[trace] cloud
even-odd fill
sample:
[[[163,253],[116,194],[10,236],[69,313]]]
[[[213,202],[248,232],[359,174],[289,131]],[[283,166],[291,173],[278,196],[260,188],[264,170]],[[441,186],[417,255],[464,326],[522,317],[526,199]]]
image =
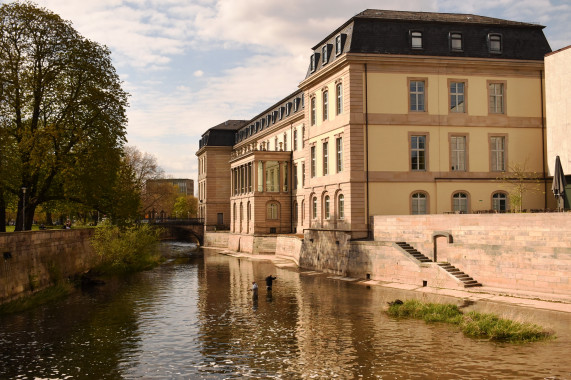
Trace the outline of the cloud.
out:
[[[421,11],[470,13],[519,21],[538,22],[547,26],[545,32],[553,49],[571,44],[571,30],[567,26],[571,13],[571,4],[566,0],[412,0],[343,0],[317,1],[293,0],[288,1],[266,0],[35,0],[72,22],[75,28],[85,36],[110,47],[114,62],[132,96],[130,100],[128,136],[131,144],[157,156],[162,167],[173,175],[196,178],[195,153],[199,136],[210,127],[228,119],[248,119],[295,90],[305,75],[311,48],[352,16],[368,8]]]

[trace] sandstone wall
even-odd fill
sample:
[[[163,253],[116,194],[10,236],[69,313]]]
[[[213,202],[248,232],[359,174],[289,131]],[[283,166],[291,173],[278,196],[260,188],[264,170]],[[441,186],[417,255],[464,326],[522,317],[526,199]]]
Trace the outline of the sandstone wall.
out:
[[[204,247],[224,248],[228,248],[229,240],[229,232],[217,232],[205,231],[204,240]]]
[[[89,270],[95,263],[97,258],[89,242],[94,230],[90,229],[74,229],[70,230],[56,230],[4,233],[0,233],[0,258],[2,262],[0,266],[0,303],[7,301],[32,290],[41,289],[51,284],[55,278],[72,276]]]
[[[277,257],[278,256],[284,257],[293,260],[299,266],[300,257],[302,246],[303,239],[296,236],[286,235],[281,235],[277,237],[276,244],[276,249],[275,253]]]
[[[486,286],[532,291],[571,294],[571,284],[568,277],[571,272],[571,213],[542,213],[540,214],[482,214],[403,216],[377,216],[373,218],[374,240],[384,242],[406,241],[427,256],[434,259],[434,234],[451,235],[452,243],[447,243],[447,237],[438,238],[436,242],[436,258],[438,262],[447,261]]]

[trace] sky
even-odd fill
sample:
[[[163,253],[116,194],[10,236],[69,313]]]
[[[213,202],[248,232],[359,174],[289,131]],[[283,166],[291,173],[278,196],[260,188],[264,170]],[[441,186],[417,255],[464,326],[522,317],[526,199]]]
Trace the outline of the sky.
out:
[[[52,11],[69,21],[85,37],[109,47],[114,65],[123,83],[124,89],[130,94],[127,132],[128,144],[155,156],[166,174],[174,178],[190,178],[197,182],[197,159],[195,155],[201,135],[209,128],[229,119],[249,119],[297,89],[307,70],[312,47],[354,15],[368,8],[380,9],[474,14],[545,25],[544,31],[553,51],[571,45],[571,0],[311,0],[34,0],[36,4]]]

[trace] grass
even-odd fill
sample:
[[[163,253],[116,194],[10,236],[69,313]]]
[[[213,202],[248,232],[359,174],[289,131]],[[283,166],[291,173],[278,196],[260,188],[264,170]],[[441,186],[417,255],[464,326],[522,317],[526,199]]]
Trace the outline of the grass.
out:
[[[473,311],[465,314],[455,305],[447,304],[424,303],[417,300],[408,300],[401,304],[395,303],[391,303],[387,313],[393,317],[402,318],[410,318],[421,319],[428,323],[440,322],[451,324],[458,326],[463,333],[469,337],[478,338],[489,339],[493,341],[516,342],[529,342],[547,339],[553,336],[552,332],[547,331],[538,325],[510,320],[501,318],[493,314],[478,313]]]
[[[72,293],[74,290],[74,286],[68,282],[61,282],[43,290],[34,293],[28,296],[24,296],[10,302],[0,305],[0,315],[15,313],[27,310],[41,305],[46,304],[65,297]]]

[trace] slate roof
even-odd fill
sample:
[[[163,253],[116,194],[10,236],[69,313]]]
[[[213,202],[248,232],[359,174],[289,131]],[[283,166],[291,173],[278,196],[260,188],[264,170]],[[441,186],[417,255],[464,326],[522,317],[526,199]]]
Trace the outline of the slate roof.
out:
[[[318,64],[314,71],[308,66],[307,78],[346,53],[385,54],[480,58],[535,60],[542,60],[551,49],[543,33],[544,26],[541,25],[468,14],[397,11],[367,9],[350,19],[312,48]],[[490,33],[502,35],[502,53],[489,52],[488,37]],[[463,49],[459,51],[451,51],[449,37],[451,32],[462,34]],[[423,49],[412,49],[410,41],[410,34],[413,30],[422,32]],[[322,47],[326,45],[333,48],[328,62],[323,64],[321,60]],[[335,49],[335,38],[339,35],[343,36],[343,49],[341,54],[337,55]]]

